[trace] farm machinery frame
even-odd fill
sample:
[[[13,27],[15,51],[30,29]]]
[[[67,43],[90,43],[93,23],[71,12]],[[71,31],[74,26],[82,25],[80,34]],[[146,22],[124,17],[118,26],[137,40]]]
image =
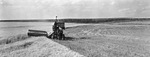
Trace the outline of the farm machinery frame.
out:
[[[46,36],[48,38],[52,39],[65,40],[66,39],[64,33],[63,35],[63,30],[65,30],[65,22],[58,20],[57,21],[57,17],[56,15],[56,19],[52,28],[53,31],[52,34],[48,35],[49,34],[45,31],[37,30],[28,30],[28,36]]]

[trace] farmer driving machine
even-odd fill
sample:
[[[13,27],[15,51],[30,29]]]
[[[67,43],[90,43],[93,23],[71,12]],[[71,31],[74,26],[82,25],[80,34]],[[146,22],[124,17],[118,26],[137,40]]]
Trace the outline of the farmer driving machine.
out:
[[[52,28],[53,32],[52,34],[48,35],[49,34],[45,31],[37,30],[28,30],[28,36],[46,36],[47,38],[54,39],[65,40],[65,35],[63,34],[63,30],[65,30],[65,23],[63,21],[57,20],[57,16],[56,15],[56,19]]]

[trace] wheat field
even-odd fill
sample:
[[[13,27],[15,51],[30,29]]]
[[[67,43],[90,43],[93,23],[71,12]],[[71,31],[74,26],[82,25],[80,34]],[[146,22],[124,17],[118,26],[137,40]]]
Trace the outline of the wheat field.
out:
[[[65,41],[54,40],[54,41],[66,46],[71,49],[84,55],[84,56],[91,57],[150,57],[150,27],[148,22],[124,22],[126,23],[121,23],[97,24],[95,26],[95,24],[79,26],[71,27],[66,30],[65,29],[65,33],[66,37],[71,38]]]

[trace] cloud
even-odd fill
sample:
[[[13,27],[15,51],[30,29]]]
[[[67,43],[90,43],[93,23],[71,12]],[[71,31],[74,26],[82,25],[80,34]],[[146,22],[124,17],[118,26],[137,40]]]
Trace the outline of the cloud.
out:
[[[150,3],[150,1],[149,0],[130,0],[129,2],[128,0],[124,1],[123,0],[118,1],[119,3],[117,3],[116,7],[120,12],[122,12],[125,16],[128,16],[128,17],[150,17],[148,16],[149,14],[148,15],[145,15],[145,14],[147,14],[146,12],[145,13],[143,13],[145,11],[143,8],[146,8],[150,6],[149,2]],[[121,9],[123,9],[122,11]],[[120,10],[119,10],[120,9]],[[144,14],[144,15],[143,14]],[[145,15],[145,16],[144,16]]]
[[[148,0],[3,0],[1,7],[3,9],[0,9],[2,13],[0,18],[9,19],[24,19],[37,18],[41,19],[48,18],[55,18],[53,17],[57,15],[61,18],[74,17],[82,18],[81,17],[89,18],[87,17],[148,17],[150,16],[149,12],[150,5],[150,1]]]

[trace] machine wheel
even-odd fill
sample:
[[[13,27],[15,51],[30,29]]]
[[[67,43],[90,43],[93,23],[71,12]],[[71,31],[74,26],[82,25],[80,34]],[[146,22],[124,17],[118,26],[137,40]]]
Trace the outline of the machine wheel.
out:
[[[57,38],[56,37],[54,33],[53,33],[49,36],[47,37],[51,39]]]
[[[66,40],[65,36],[66,35],[62,34],[62,39],[65,40]]]
[[[65,38],[64,34],[61,34],[60,36],[60,40],[65,40]]]
[[[59,40],[63,40],[62,34],[60,32],[57,36],[58,41]]]
[[[47,38],[52,39],[52,37],[53,33],[49,35],[48,34]]]
[[[52,37],[52,39],[58,39],[57,35],[53,34]]]

